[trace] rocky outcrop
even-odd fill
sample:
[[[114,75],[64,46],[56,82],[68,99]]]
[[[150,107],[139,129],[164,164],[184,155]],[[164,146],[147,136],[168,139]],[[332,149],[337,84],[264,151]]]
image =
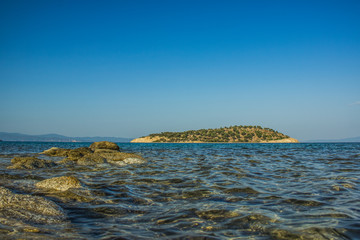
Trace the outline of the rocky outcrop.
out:
[[[82,147],[80,148],[68,150],[70,151],[67,154],[67,158],[70,160],[77,160],[85,156],[93,153],[91,149],[86,147]]]
[[[60,222],[65,220],[66,216],[62,208],[53,202],[42,197],[29,195],[25,194],[16,194],[4,187],[0,187],[0,215],[7,218],[11,219],[15,219],[21,221],[33,223],[53,223]]]
[[[98,149],[104,149],[111,150],[120,151],[120,150],[119,146],[115,143],[106,141],[103,141],[99,142],[95,142],[90,145],[90,149],[93,151],[97,150]]]
[[[40,153],[50,156],[66,157],[58,163],[62,164],[67,164],[90,165],[95,165],[105,163],[111,163],[119,165],[128,164],[136,164],[145,162],[144,158],[136,154],[130,153],[120,152],[119,147],[116,143],[104,141],[100,142],[96,142],[91,144],[89,148],[85,147],[75,149],[71,149],[51,148]],[[126,160],[130,158],[132,160]]]
[[[101,149],[97,149],[96,151],[95,149],[95,154],[97,154],[109,161],[123,161],[127,159],[128,158],[135,158],[139,159],[144,160],[142,157],[136,154],[131,153],[127,153],[113,150]]]
[[[44,180],[37,183],[36,182],[36,187],[40,188],[51,189],[61,191],[65,191],[71,188],[81,188],[82,186],[81,182],[76,178],[72,176],[64,176],[60,177],[56,177]]]
[[[50,168],[56,166],[56,163],[50,160],[39,159],[35,157],[16,157],[11,160],[12,166],[9,166],[8,169],[29,169],[46,168]]]
[[[41,154],[43,154],[49,156],[55,156],[66,157],[68,153],[71,150],[67,149],[64,149],[56,147],[53,147],[40,153]]]
[[[106,158],[105,158],[100,155],[95,153],[90,153],[92,154],[87,154],[82,157],[81,158],[77,160],[77,164],[80,165],[95,165],[105,163],[107,162]]]

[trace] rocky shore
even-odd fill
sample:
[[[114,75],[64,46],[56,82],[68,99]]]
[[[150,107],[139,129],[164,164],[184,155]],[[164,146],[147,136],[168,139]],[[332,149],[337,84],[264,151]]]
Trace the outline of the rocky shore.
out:
[[[66,212],[62,206],[65,203],[70,203],[75,201],[86,202],[90,202],[95,201],[100,202],[104,201],[98,193],[95,193],[87,189],[86,184],[81,181],[75,176],[78,171],[84,171],[83,167],[87,167],[86,171],[96,171],[97,168],[109,168],[120,167],[129,164],[140,164],[146,162],[144,158],[137,154],[122,152],[117,144],[110,142],[104,141],[102,142],[96,142],[87,147],[83,147],[75,149],[67,149],[54,147],[37,154],[32,154],[32,156],[16,156],[12,158],[7,167],[8,171],[19,171],[19,174],[10,175],[5,172],[1,174],[0,183],[0,236],[7,236],[16,238],[25,234],[44,232],[48,231],[47,227],[51,228],[55,223],[57,228],[66,227],[69,222]],[[24,170],[35,175],[32,180],[24,179],[17,179]],[[46,179],[36,174],[41,172],[49,176],[54,175]],[[63,233],[59,233],[60,238]]]

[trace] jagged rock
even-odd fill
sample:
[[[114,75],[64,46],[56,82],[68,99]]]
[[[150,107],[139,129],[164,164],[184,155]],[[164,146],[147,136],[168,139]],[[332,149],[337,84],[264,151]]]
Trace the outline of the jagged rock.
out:
[[[37,183],[36,182],[36,187],[41,188],[53,189],[56,190],[61,191],[65,191],[71,188],[81,188],[82,186],[80,181],[76,178],[72,176],[63,176],[61,177],[56,177],[44,180]]]
[[[114,150],[118,151],[120,150],[119,146],[115,143],[106,141],[103,141],[99,142],[95,142],[90,145],[90,149],[93,151],[95,151],[97,149],[103,149]]]
[[[66,216],[62,208],[53,202],[42,197],[23,194],[16,194],[4,187],[0,187],[0,216],[5,217],[11,219],[16,219],[21,221],[39,223],[53,223],[60,222],[65,220]]]
[[[56,148],[58,147],[53,147],[40,153],[41,154],[43,154],[49,156],[55,156],[66,157],[68,153],[70,150],[71,149]]]
[[[14,165],[7,167],[10,169],[31,169],[44,168],[48,168],[56,166],[56,163],[50,160],[39,159],[35,157],[14,157],[11,161],[11,163]]]

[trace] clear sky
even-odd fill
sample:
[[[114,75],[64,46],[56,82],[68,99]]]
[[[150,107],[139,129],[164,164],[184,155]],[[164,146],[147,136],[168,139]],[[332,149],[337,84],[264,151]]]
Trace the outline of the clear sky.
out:
[[[340,138],[360,136],[360,1],[266,1],[248,0],[240,1],[153,0],[83,1],[77,0],[35,1],[1,0],[0,5],[0,131],[33,134],[57,133],[69,136],[100,136],[137,137],[157,132],[210,128],[234,125],[259,125],[272,128],[301,140]]]

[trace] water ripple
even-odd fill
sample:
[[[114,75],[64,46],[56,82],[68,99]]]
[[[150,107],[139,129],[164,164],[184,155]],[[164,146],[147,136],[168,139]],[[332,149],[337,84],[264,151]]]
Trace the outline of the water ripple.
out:
[[[48,239],[192,239],[358,239],[360,235],[360,193],[359,189],[360,163],[360,144],[166,144],[118,144],[124,152],[134,152],[141,155],[148,161],[144,164],[117,166],[108,165],[94,166],[70,166],[53,169],[22,170],[8,169],[11,158],[17,155],[33,155],[51,147],[76,148],[90,145],[86,143],[18,143],[0,142],[0,185],[10,188],[19,193],[30,193],[48,198],[61,206],[68,216],[68,223],[59,226],[63,233],[56,231],[54,226],[34,226],[40,231],[31,233],[31,238]],[[81,191],[68,190],[62,193],[36,190],[33,184],[44,179],[63,175],[74,175],[84,184],[85,189]],[[8,238],[10,233],[15,238],[21,238],[25,228],[14,227],[11,223],[0,222],[0,237]]]

